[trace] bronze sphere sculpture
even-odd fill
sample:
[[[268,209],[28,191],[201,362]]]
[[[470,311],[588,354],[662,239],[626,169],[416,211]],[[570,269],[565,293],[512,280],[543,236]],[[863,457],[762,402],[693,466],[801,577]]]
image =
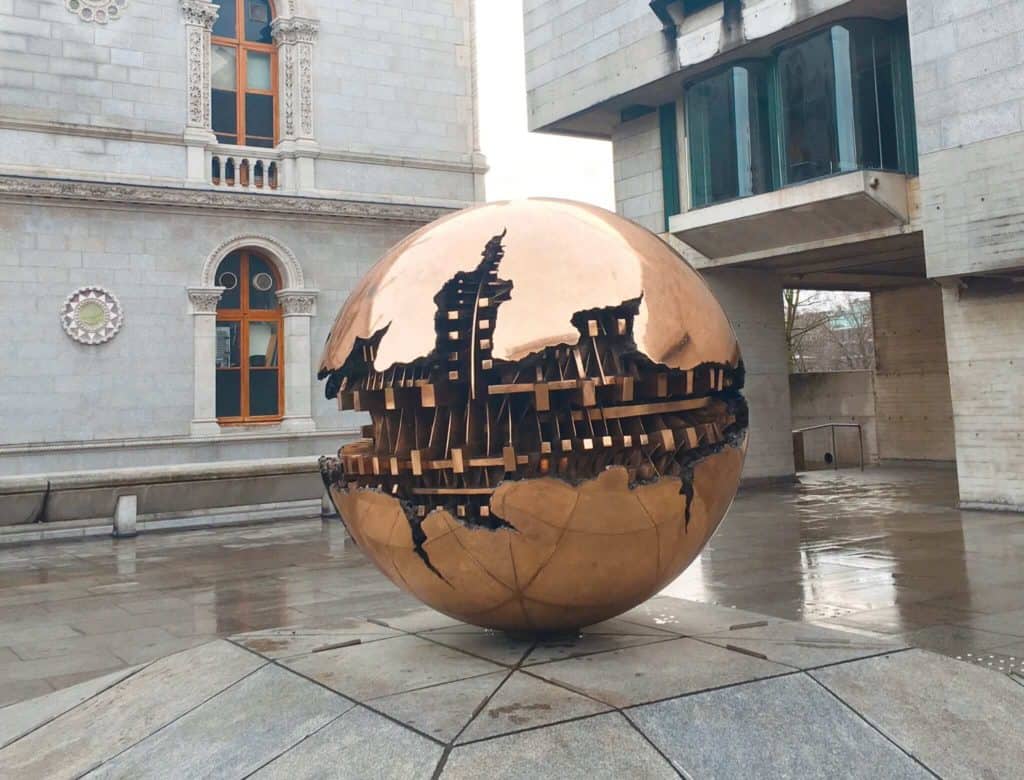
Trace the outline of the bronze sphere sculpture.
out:
[[[735,335],[715,297],[697,273],[661,239],[636,224],[596,207],[561,200],[531,199],[478,206],[445,217],[409,235],[372,268],[349,297],[333,326],[319,371],[329,398],[337,397],[340,408],[369,412],[363,437],[320,463],[324,481],[352,538],[389,578],[430,606],[460,620],[499,630],[546,631],[576,628],[615,616],[658,592],[693,561],[723,519],[738,486],[746,446],[747,406],[742,397],[743,367]]]

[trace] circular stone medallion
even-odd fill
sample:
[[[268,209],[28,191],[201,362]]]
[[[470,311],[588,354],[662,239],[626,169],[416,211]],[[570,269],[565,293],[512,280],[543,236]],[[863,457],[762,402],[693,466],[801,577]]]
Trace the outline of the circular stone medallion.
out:
[[[113,338],[122,327],[124,318],[120,303],[114,295],[102,287],[91,286],[80,288],[67,297],[61,310],[60,318],[62,326],[67,334],[76,341],[83,344],[93,345],[103,343]]]

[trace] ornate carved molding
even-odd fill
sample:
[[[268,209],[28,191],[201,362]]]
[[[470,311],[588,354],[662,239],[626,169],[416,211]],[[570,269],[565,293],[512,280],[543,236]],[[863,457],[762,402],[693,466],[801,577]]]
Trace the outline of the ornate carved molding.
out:
[[[318,36],[319,20],[301,17],[293,17],[289,18],[279,17],[272,22],[271,30],[274,42],[280,45],[284,44],[307,43],[311,44],[315,42]]]
[[[91,345],[101,344],[110,340],[119,332],[124,322],[123,310],[117,297],[107,289],[97,286],[86,286],[76,290],[65,299],[60,312],[60,321],[66,333],[74,340],[82,344]]]
[[[318,36],[319,21],[302,17],[279,17],[272,23],[272,34],[279,51],[279,82],[281,86],[281,140],[314,140],[313,62],[313,46]]]
[[[210,41],[211,31],[219,10],[215,4],[201,0],[181,0],[183,19],[186,29],[187,75],[187,128],[207,131],[211,130],[210,102],[211,72],[211,52]]]
[[[318,290],[306,290],[284,289],[277,293],[277,297],[285,316],[312,316],[315,312],[315,306]]]
[[[215,209],[273,214],[279,216],[292,215],[424,224],[452,212],[455,208],[398,204],[267,194],[244,194],[172,187],[162,187],[0,175],[0,197],[24,201],[43,200],[76,201],[92,204],[100,203],[122,207],[151,206],[161,208],[180,208],[204,211]]]
[[[225,288],[213,286],[206,287],[191,287],[187,288],[188,296],[191,303],[193,314],[215,314],[216,312],[218,303]]]
[[[253,234],[246,234],[233,237],[219,244],[208,256],[204,264],[201,277],[201,284],[207,287],[213,287],[216,270],[223,258],[232,251],[248,247],[263,250],[278,267],[284,277],[285,289],[290,291],[304,288],[305,282],[301,267],[294,253],[277,239],[265,235]]]
[[[204,0],[181,0],[181,6],[185,24],[198,26],[211,30],[219,12],[218,6],[211,2]]]
[[[65,0],[65,6],[68,11],[77,15],[85,21],[103,24],[118,19],[128,4],[128,0]]]

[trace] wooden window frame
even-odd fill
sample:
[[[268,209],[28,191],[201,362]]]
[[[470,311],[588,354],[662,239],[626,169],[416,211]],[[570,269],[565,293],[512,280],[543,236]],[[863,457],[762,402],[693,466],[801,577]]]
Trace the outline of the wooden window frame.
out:
[[[217,307],[216,322],[240,322],[239,369],[215,367],[215,372],[240,370],[240,416],[216,418],[220,425],[242,425],[280,422],[284,415],[284,373],[285,367],[284,354],[283,313],[280,303],[273,309],[249,309],[249,262],[251,257],[256,256],[268,266],[277,290],[282,289],[280,274],[274,263],[261,253],[244,249],[239,251],[239,309],[224,309]],[[272,370],[265,367],[253,367],[249,365],[249,322],[270,322],[276,324],[277,344],[278,400],[278,415],[249,415],[250,372],[254,370]]]
[[[276,147],[279,141],[278,119],[279,104],[277,46],[272,43],[268,44],[251,42],[245,39],[245,0],[233,0],[236,11],[235,38],[211,36],[211,45],[231,47],[236,50],[236,120],[235,145],[250,146],[245,142],[246,138],[245,96],[249,94],[270,95],[273,101],[273,128],[272,147]],[[247,85],[247,51],[266,53],[270,54],[271,90],[249,89]],[[274,2],[267,0],[270,8],[271,19],[275,18]],[[268,138],[260,135],[262,141]],[[218,138],[219,143],[224,143]]]

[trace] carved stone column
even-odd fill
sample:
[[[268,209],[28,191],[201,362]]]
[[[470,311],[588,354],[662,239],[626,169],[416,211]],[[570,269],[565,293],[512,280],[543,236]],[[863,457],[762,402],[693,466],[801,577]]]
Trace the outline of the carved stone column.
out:
[[[218,6],[204,0],[180,0],[186,32],[187,118],[184,137],[187,148],[187,180],[197,183],[207,181],[210,172],[206,169],[205,145],[216,142],[211,123],[211,31],[218,14]]]
[[[217,305],[225,287],[192,287],[187,290],[192,309],[194,332],[194,415],[191,425],[191,435],[215,435],[220,431],[216,416],[216,319]]]
[[[283,330],[285,387],[283,427],[289,430],[313,430],[315,426],[312,416],[312,393],[313,373],[310,342],[311,320],[315,313],[315,305],[318,291],[307,289],[283,289],[276,294],[283,311]]]
[[[293,182],[297,191],[315,190],[314,159],[320,150],[315,138],[313,50],[318,34],[319,22],[313,19],[298,17],[276,18],[272,24],[272,37],[278,47],[279,91],[279,148],[285,157],[282,161],[287,182]]]

